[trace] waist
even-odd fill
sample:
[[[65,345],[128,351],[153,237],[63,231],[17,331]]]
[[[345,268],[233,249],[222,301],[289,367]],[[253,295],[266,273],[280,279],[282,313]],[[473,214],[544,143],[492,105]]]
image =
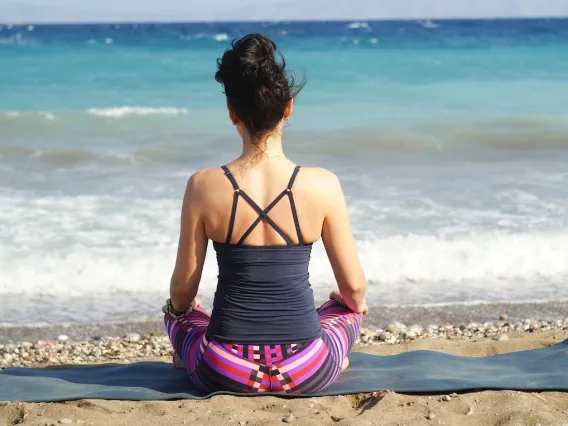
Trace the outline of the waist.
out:
[[[217,290],[215,294],[213,310],[208,330],[208,337],[216,340],[244,344],[287,344],[312,341],[321,336],[321,327],[315,304],[312,290],[307,279],[299,281],[294,281],[269,285],[264,281],[260,286],[253,283],[239,283],[219,281]]]

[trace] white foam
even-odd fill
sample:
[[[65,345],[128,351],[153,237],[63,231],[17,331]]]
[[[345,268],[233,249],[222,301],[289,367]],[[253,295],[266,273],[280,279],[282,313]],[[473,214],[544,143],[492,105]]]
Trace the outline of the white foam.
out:
[[[350,23],[347,26],[347,28],[352,29],[364,29],[369,28],[369,24],[366,22],[361,22],[358,21]]]
[[[55,120],[56,118],[56,117],[53,113],[47,112],[39,112],[39,116],[40,115],[46,119],[49,120]]]
[[[228,34],[224,33],[220,33],[222,34],[217,34],[213,36],[214,40],[218,42],[227,41],[229,38]]]
[[[34,197],[0,192],[0,204],[11,208],[0,210],[0,223],[10,224],[0,230],[0,294],[73,294],[78,295],[165,291],[173,266],[177,246],[180,199],[150,199],[116,196],[64,196]],[[492,300],[496,294],[513,300],[534,294],[542,298],[547,285],[555,286],[568,280],[568,230],[536,231],[520,233],[480,233],[446,238],[429,235],[368,236],[358,242],[358,250],[371,290],[386,293],[375,304],[412,301],[428,302],[431,294],[435,293],[437,302],[452,301],[452,290]],[[333,274],[323,247],[319,242],[314,249],[310,270],[312,282],[317,295],[321,298],[334,284]],[[214,253],[210,252],[205,265],[201,289],[210,293],[215,288],[217,274]],[[560,285],[549,292],[568,299],[568,288]],[[401,301],[393,297],[395,293],[401,294]]]
[[[38,116],[42,117],[47,120],[56,120],[57,118],[55,114],[51,112],[42,111],[34,112],[11,111],[4,112],[6,113],[0,114],[7,118],[18,118],[26,116],[28,117],[31,116]]]
[[[548,233],[540,232],[521,234],[493,234],[471,235],[453,239],[444,239],[432,236],[397,236],[373,241],[361,242],[359,245],[362,258],[368,269],[372,280],[385,283],[392,282],[438,282],[442,281],[456,283],[472,281],[485,282],[493,282],[497,280],[536,281],[568,278],[568,233],[555,232]]]
[[[435,29],[439,27],[439,24],[435,23],[430,20],[426,20],[422,22],[421,21],[421,25],[425,28],[430,29]]]
[[[150,107],[122,106],[123,107],[101,108],[93,108],[86,111],[92,115],[110,118],[119,118],[130,115],[135,116],[162,115],[176,115],[185,114],[189,112],[186,108],[160,107],[156,108]]]
[[[17,33],[7,38],[0,38],[0,45],[21,45],[34,44],[34,41],[24,39],[21,33]]]

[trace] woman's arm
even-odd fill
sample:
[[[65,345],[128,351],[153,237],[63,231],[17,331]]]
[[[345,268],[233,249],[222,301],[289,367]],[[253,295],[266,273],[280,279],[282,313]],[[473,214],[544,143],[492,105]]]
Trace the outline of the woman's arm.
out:
[[[329,183],[327,194],[325,198],[325,214],[322,231],[322,239],[338,285],[340,294],[346,306],[353,311],[366,313],[367,307],[365,302],[366,286],[366,279],[358,258],[355,241],[351,228],[345,199],[341,185],[337,177],[328,171],[328,176],[326,177]],[[332,293],[332,297],[337,299],[337,295]]]
[[[196,297],[203,269],[207,248],[207,239],[203,219],[203,199],[200,193],[199,186],[200,173],[198,172],[189,179],[184,197],[181,216],[180,234],[176,262],[170,284],[170,295],[172,306],[176,311],[186,311]]]

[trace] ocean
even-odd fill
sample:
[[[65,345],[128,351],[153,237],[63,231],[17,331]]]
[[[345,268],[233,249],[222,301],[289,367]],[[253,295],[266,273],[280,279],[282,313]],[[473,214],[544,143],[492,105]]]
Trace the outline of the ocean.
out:
[[[217,61],[234,37],[255,31],[275,39],[297,77],[308,79],[285,133],[285,152],[299,164],[323,166],[337,173],[343,184],[360,255],[368,280],[370,306],[426,306],[561,301],[568,297],[568,20],[553,20],[214,23],[199,24],[0,25],[0,325],[80,323],[156,319],[167,296],[177,245],[181,202],[187,177],[199,168],[221,165],[240,154],[240,142],[227,116],[222,88],[213,79]],[[309,272],[317,301],[323,301],[335,283],[321,243],[316,243]],[[209,307],[216,283],[215,253],[209,250],[199,295]]]

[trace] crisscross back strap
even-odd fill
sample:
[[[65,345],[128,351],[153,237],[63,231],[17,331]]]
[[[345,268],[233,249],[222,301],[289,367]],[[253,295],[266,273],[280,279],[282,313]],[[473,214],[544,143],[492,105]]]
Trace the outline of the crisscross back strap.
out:
[[[301,166],[296,166],[286,189],[265,209],[263,209],[243,191],[239,187],[234,177],[228,167],[222,166],[223,171],[232,184],[234,191],[233,201],[226,243],[230,244],[234,228],[239,196],[242,196],[245,200],[256,212],[259,216],[247,230],[240,239],[237,244],[241,246],[260,222],[264,220],[283,238],[287,245],[293,244],[289,237],[283,231],[268,215],[268,214],[284,196],[288,195],[290,202],[292,214],[299,242],[299,244],[303,244],[303,240],[295,204],[292,192],[292,188]]]
[[[238,244],[243,244],[245,240],[260,222],[263,220],[267,222],[283,239],[288,246],[293,244],[289,238],[277,224],[267,215],[268,209],[264,210],[257,205],[245,192],[241,191],[240,194],[257,213],[258,213],[259,217],[248,229],[240,240]],[[273,202],[273,203],[269,206],[271,210],[285,194],[284,190]]]

